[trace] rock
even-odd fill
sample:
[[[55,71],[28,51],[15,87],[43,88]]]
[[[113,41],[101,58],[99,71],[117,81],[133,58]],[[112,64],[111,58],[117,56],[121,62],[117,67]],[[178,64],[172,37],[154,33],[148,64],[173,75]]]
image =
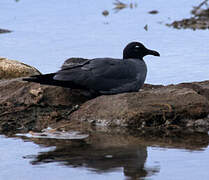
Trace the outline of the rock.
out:
[[[167,24],[167,26],[169,26],[173,27],[177,29],[194,29],[192,30],[201,29],[208,29],[209,27],[209,9],[207,5],[206,8],[206,9],[201,8],[203,4],[202,3],[198,6],[193,8],[193,10],[191,11],[193,15],[192,17],[184,19],[177,21],[172,22],[171,24]]]
[[[153,10],[148,12],[150,14],[158,14],[159,13],[158,10]]]
[[[0,79],[10,79],[20,77],[24,77],[34,75],[38,75],[41,73],[38,70],[33,67],[20,62],[15,60],[10,60],[6,58],[1,58],[0,56]]]
[[[108,96],[101,96],[86,102],[80,108],[80,109],[71,114],[71,121],[75,120],[86,121],[91,123],[95,125],[110,126],[121,126],[137,128],[152,127],[162,127],[177,128],[177,126],[184,127],[187,125],[183,119],[189,119],[196,120],[202,118],[206,118],[209,113],[209,101],[206,97],[199,94],[194,90],[190,88],[180,87],[184,85],[183,84],[179,85],[176,85],[161,87],[154,89],[142,90],[144,91],[133,93],[125,93],[116,95]],[[204,83],[200,83],[200,85],[204,90],[209,88],[209,80]]]
[[[202,81],[204,82],[199,82],[187,83],[183,83],[176,85],[179,87],[183,87],[192,89],[198,93],[199,94],[205,97],[209,100],[209,81]]]
[[[19,131],[26,132],[30,130],[34,130],[38,131],[62,120],[68,121],[68,117],[71,112],[75,110],[79,105],[87,100],[87,98],[81,95],[79,91],[72,91],[68,89],[60,87],[50,86],[43,86],[39,84],[35,83],[30,83],[23,81],[20,79],[12,79],[14,80],[0,81],[1,94],[0,92],[0,132],[5,133],[13,132],[12,133]]]
[[[176,85],[163,86],[161,85],[145,85],[142,91],[131,93],[127,93],[105,96],[100,96],[93,99],[83,96],[83,92],[79,90],[72,90],[60,87],[43,85],[22,81],[20,77],[19,79],[0,81],[0,86],[1,90],[0,97],[0,133],[10,133],[34,131],[39,131],[50,126],[57,130],[77,130],[84,129],[88,132],[92,131],[92,127],[97,128],[103,126],[107,128],[118,126],[119,127],[125,127],[142,130],[153,129],[155,130],[172,129],[176,131],[184,131],[192,128],[196,131],[203,131],[199,129],[204,126],[204,131],[209,131],[209,81],[189,83],[184,83]]]
[[[174,23],[168,24],[167,25],[167,26],[171,26],[177,29],[194,29],[192,30],[201,29],[208,29],[209,27],[209,20],[208,16],[206,20],[206,18],[198,17],[199,18],[195,17],[192,17],[190,18],[185,19],[181,20],[172,22]]]
[[[0,29],[0,33],[10,33],[12,31],[5,29]]]

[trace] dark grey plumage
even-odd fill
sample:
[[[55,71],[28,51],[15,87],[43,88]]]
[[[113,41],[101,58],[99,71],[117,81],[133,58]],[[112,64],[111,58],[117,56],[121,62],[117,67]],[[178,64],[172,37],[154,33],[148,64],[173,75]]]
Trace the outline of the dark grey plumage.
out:
[[[58,72],[49,74],[34,76],[28,78],[22,79],[28,81],[37,82],[41,84],[55,85],[64,87],[81,89],[88,90],[92,94],[97,94],[95,95],[104,94],[115,94],[125,92],[135,92],[139,90],[143,85],[146,77],[147,72],[147,68],[145,63],[143,59],[144,56],[148,55],[161,56],[158,52],[145,48],[141,43],[136,42],[132,42],[127,45],[124,49],[123,54],[123,59],[103,58],[98,58],[89,60],[87,59],[79,58],[69,59],[65,61],[61,68]]]

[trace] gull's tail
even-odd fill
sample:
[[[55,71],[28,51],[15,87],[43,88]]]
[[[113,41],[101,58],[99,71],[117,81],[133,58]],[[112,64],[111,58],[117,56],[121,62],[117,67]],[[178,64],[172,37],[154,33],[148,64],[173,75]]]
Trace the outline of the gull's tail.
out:
[[[24,81],[33,82],[34,82],[47,85],[53,85],[58,86],[67,87],[67,84],[61,81],[54,80],[53,78],[55,74],[56,73],[49,73],[51,74],[36,75],[21,79]]]
[[[55,73],[49,73],[51,74],[36,75],[28,77],[21,79],[24,81],[33,82],[42,84],[47,85],[59,86],[64,87],[75,89],[86,89],[86,88],[75,83],[70,81],[64,81],[54,80],[53,77],[57,74]]]

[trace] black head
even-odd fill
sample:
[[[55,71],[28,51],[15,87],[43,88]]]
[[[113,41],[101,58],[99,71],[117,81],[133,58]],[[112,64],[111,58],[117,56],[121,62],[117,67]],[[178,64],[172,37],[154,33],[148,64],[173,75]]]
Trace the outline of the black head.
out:
[[[130,43],[124,48],[123,53],[123,59],[133,58],[136,59],[140,59],[142,60],[144,56],[149,55],[160,56],[160,54],[156,51],[147,49],[144,45],[138,42],[132,42]]]

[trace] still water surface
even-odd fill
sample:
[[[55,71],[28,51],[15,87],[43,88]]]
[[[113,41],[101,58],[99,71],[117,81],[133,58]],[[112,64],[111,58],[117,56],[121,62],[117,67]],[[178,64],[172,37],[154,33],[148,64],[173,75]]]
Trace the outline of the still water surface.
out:
[[[54,180],[61,179],[65,180],[70,179],[76,179],[78,180],[89,179],[160,179],[183,180],[187,179],[194,180],[198,179],[207,180],[209,176],[208,167],[209,156],[208,141],[208,135],[198,134],[195,137],[196,139],[186,136],[175,140],[163,137],[153,140],[149,138],[135,137],[131,135],[102,133],[98,133],[86,140],[66,140],[44,139],[38,139],[36,138],[28,139],[6,138],[0,135],[0,158],[1,162],[0,167],[0,179],[15,180],[30,180],[41,179],[39,180],[49,179]]]
[[[12,33],[0,34],[0,56],[18,60],[36,67],[44,73],[55,71],[59,68],[64,60],[70,57],[83,57],[87,58],[102,57],[122,57],[122,51],[125,45],[131,41],[141,41],[149,48],[159,51],[161,55],[160,59],[151,57],[145,57],[148,67],[148,74],[146,82],[156,84],[165,84],[196,81],[208,80],[209,58],[208,30],[177,30],[168,27],[164,24],[180,19],[189,17],[192,7],[199,4],[202,0],[184,1],[179,2],[174,0],[168,2],[167,0],[125,1],[124,2],[136,4],[132,9],[128,7],[118,11],[113,10],[115,6],[112,0],[100,1],[90,0],[86,1],[78,0],[35,0],[21,0],[17,2],[12,0],[0,1],[0,28],[12,30]],[[209,158],[209,151],[208,144],[200,147],[198,143],[189,148],[184,145],[176,146],[171,141],[169,147],[159,144],[153,148],[153,143],[147,144],[143,142],[129,145],[128,140],[124,140],[124,146],[119,145],[114,147],[111,143],[107,146],[96,147],[86,144],[71,146],[55,146],[56,141],[50,143],[49,147],[41,146],[34,142],[0,136],[0,179],[12,180],[49,179],[53,180],[60,179],[126,179],[130,178],[147,179],[200,179],[205,180],[209,178],[208,164]],[[110,14],[106,17],[101,14],[106,9]],[[152,10],[158,10],[158,14],[148,14]],[[63,141],[57,144],[67,144],[72,142]],[[146,24],[148,28],[146,32],[144,28]],[[121,137],[113,142],[121,141]]]

